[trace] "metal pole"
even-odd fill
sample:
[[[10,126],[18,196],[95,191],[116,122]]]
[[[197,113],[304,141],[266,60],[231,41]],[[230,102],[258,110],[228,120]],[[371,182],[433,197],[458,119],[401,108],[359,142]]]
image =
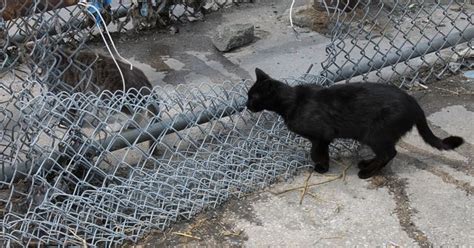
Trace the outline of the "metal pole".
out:
[[[137,129],[131,130],[103,139],[95,141],[83,151],[79,151],[82,155],[91,154],[90,160],[99,155],[102,150],[115,151],[127,147],[129,143],[140,143],[162,135],[170,134],[176,132],[201,124],[206,123],[212,120],[229,116],[240,112],[245,109],[245,100],[235,101],[231,106],[220,107],[207,109],[196,113],[184,114],[179,114],[171,120],[165,120],[151,126],[146,130]],[[39,157],[36,163],[30,161],[19,164],[13,167],[5,167],[0,170],[0,180],[5,181],[9,181],[13,179],[16,181],[20,179],[25,175],[36,173],[41,166],[45,170],[51,169],[61,158],[69,156],[68,153],[76,154],[78,151],[68,148],[64,152],[55,151],[50,154]],[[94,172],[105,178],[108,176],[99,170],[94,170]],[[86,162],[84,165],[90,167]]]
[[[402,62],[428,54],[436,51],[455,46],[459,44],[471,41],[474,37],[474,27],[465,29],[464,31],[454,33],[442,38],[438,38],[428,42],[419,44],[411,48],[404,49],[400,52],[392,52],[385,55],[378,55],[371,59],[364,59],[355,65],[350,65],[342,68],[340,74],[336,74],[333,72],[328,72],[327,78],[334,82],[342,81],[357,76],[373,71],[377,70]]]

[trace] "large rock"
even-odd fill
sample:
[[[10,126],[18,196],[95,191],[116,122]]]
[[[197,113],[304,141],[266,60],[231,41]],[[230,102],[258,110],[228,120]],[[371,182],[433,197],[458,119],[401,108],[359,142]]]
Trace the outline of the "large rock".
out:
[[[219,26],[216,30],[215,34],[212,39],[214,45],[219,51],[226,52],[232,49],[246,45],[250,43],[254,40],[254,25],[250,24],[233,24],[227,25]]]
[[[293,25],[303,28],[308,28],[312,30],[323,34],[328,32],[330,23],[330,18],[326,12],[319,9],[315,9],[310,5],[303,5],[305,6],[300,6],[293,9],[292,14]],[[287,9],[281,17],[289,21],[289,9]]]

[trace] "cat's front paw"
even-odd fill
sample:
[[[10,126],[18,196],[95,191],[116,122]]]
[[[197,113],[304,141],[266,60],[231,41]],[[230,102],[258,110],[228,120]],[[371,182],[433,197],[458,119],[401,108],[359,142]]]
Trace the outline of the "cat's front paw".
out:
[[[374,159],[370,159],[368,160],[363,160],[358,163],[358,168],[362,170],[368,168],[370,164],[374,161]]]
[[[361,179],[367,179],[371,177],[376,174],[376,171],[372,170],[363,170],[363,169],[358,172],[358,177]]]
[[[326,173],[329,169],[329,165],[315,164],[314,169],[317,172],[321,174]]]

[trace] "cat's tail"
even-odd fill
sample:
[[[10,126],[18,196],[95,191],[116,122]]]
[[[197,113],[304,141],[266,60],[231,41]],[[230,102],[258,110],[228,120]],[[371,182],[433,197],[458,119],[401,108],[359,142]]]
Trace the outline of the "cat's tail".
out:
[[[425,116],[423,112],[421,113],[423,113],[416,123],[416,127],[417,127],[419,133],[425,142],[434,147],[440,150],[452,150],[458,147],[464,143],[464,142],[463,138],[456,136],[450,136],[446,138],[442,139],[441,139],[434,135],[430,128],[429,127]]]

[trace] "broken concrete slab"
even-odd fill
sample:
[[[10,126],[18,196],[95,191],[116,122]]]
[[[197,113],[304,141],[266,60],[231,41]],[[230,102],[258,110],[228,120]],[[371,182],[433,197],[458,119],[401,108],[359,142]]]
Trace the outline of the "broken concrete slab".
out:
[[[239,47],[246,45],[250,43],[254,40],[254,24],[231,24],[229,25],[225,25],[219,26],[216,30],[215,34],[212,39],[213,44],[219,51],[226,52]]]

